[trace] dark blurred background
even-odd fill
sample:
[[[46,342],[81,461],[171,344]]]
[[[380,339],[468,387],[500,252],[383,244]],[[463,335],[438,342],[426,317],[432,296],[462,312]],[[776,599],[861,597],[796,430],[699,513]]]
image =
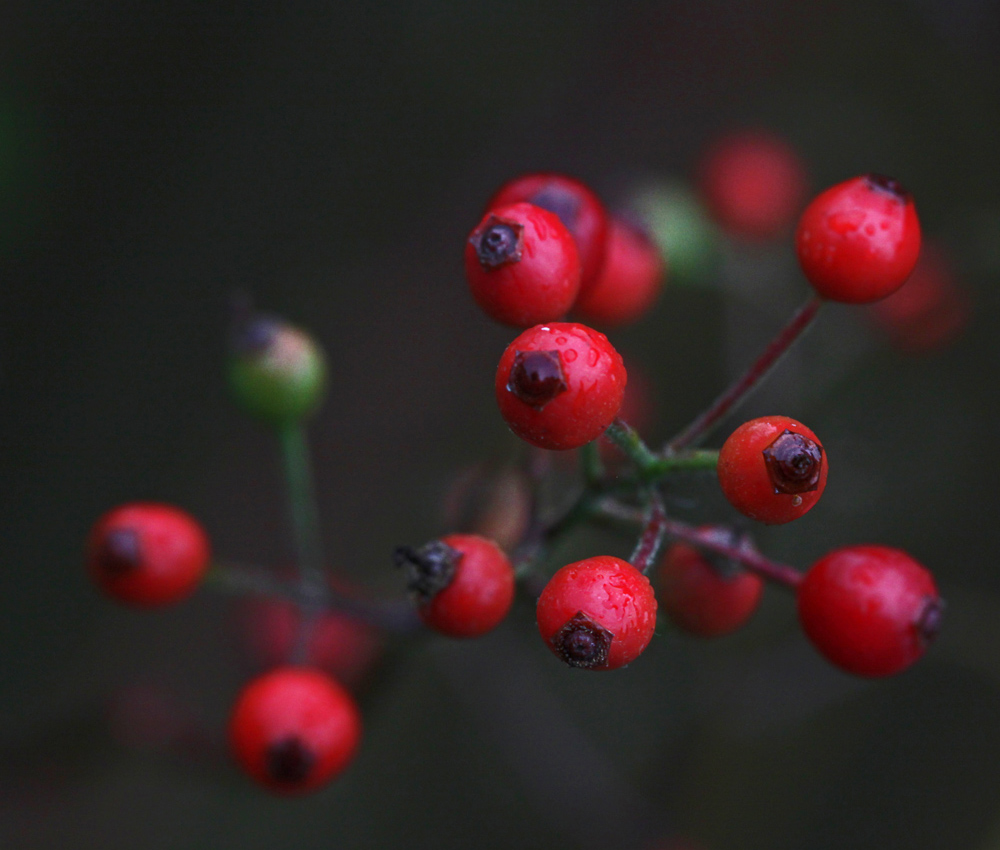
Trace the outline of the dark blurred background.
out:
[[[996,434],[1000,249],[1000,4],[975,0],[612,2],[152,3],[6,1],[0,10],[0,795],[0,846],[14,848],[427,847],[780,848],[1000,848],[1000,593]],[[701,149],[721,132],[743,125],[771,127],[803,153],[815,190],[867,170],[895,175],[915,194],[926,231],[947,245],[974,307],[964,334],[945,348],[911,358],[888,346],[855,309],[831,307],[803,345],[744,411],[747,417],[780,409],[821,434],[834,466],[824,500],[803,521],[758,535],[768,554],[803,567],[835,545],[876,541],[905,548],[933,569],[950,607],[941,639],[914,669],[889,681],[862,682],[830,669],[804,641],[789,594],[773,588],[754,622],[738,635],[703,644],[666,629],[628,671],[592,676],[561,668],[536,638],[530,605],[480,643],[426,639],[393,646],[360,695],[368,728],[358,760],[340,781],[304,801],[267,798],[227,763],[221,745],[228,706],[250,670],[235,646],[232,600],[205,592],[176,609],[136,614],[100,598],[81,569],[81,541],[97,515],[123,500],[152,499],[180,503],[203,520],[221,557],[261,564],[286,564],[292,556],[277,452],[268,434],[229,406],[222,375],[228,297],[237,289],[317,334],[331,357],[330,399],[312,426],[328,556],[347,577],[385,594],[399,593],[388,553],[445,532],[439,502],[455,471],[484,457],[508,457],[514,444],[495,411],[491,386],[496,359],[513,334],[477,312],[461,280],[460,248],[488,196],[507,177],[531,169],[579,174],[614,204],[650,179],[686,180]],[[653,438],[666,438],[703,407],[806,294],[787,241],[764,251],[723,245],[716,272],[696,286],[669,285],[653,315],[611,337],[656,389]],[[134,726],[136,714],[204,729],[182,752]],[[729,514],[712,487],[692,482],[685,517]],[[627,555],[631,541],[599,538],[609,553]]]

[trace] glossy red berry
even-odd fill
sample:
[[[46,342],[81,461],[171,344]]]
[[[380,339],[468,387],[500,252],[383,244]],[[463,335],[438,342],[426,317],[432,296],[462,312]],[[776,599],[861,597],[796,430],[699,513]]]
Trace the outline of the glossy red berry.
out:
[[[612,326],[624,324],[637,320],[653,306],[660,291],[665,273],[665,264],[659,249],[642,230],[623,220],[612,219],[608,235],[607,252],[603,266],[594,285],[580,295],[574,308],[575,313],[588,322]]]
[[[167,504],[136,502],[120,506],[103,515],[90,531],[86,546],[86,560],[90,575],[108,596],[129,604],[144,607],[168,604],[186,598],[197,588],[209,564],[210,548],[207,536],[198,521],[180,509]]]
[[[572,235],[578,248],[582,269],[580,290],[585,293],[595,282],[604,260],[609,223],[609,217],[602,203],[594,192],[582,182],[564,175],[552,173],[533,173],[516,178],[503,185],[488,202],[487,210],[517,202],[526,201],[556,214]]]
[[[649,579],[626,561],[612,556],[595,556],[563,567],[554,574],[539,597],[536,611],[538,627],[542,638],[556,656],[571,666],[595,670],[610,670],[626,665],[639,656],[649,643],[655,630],[657,604]]]
[[[501,415],[514,433],[531,444],[545,449],[562,450],[577,448],[600,436],[617,416],[622,405],[627,378],[623,360],[604,335],[580,323],[547,323],[526,330],[509,345],[500,360],[495,381],[495,392]]]
[[[764,240],[774,238],[791,227],[804,199],[807,186],[805,167],[795,150],[782,138],[764,130],[748,130],[731,134],[719,140],[707,150],[699,166],[699,189],[713,217],[724,230],[736,236],[752,240]]]
[[[920,658],[939,630],[943,606],[931,574],[906,552],[885,546],[861,545],[837,549],[818,560],[806,574],[798,590],[798,608],[801,624],[808,638],[827,659],[848,672],[873,677],[890,675],[902,671]]]
[[[706,554],[689,543],[676,542],[665,551],[657,570],[660,606],[676,626],[687,632],[704,637],[720,636],[737,630],[749,619],[757,608],[763,592],[763,582],[760,577],[735,565],[717,563]],[[731,529],[704,527],[700,531],[731,545],[733,535]]]
[[[417,549],[410,547],[398,547],[394,555],[396,565],[405,570],[408,588],[418,607],[419,616],[427,626],[452,637],[477,637],[493,629],[505,618],[513,602],[515,583],[513,568],[503,551],[491,540],[472,534],[451,534]]]
[[[730,503],[748,517],[767,524],[782,524],[801,517],[812,508],[821,496],[826,484],[828,469],[826,453],[813,432],[801,423],[784,416],[768,416],[746,422],[732,433],[720,450],[717,469],[721,489]]]
[[[556,214],[529,203],[516,203],[491,209],[468,237],[465,250],[465,272],[470,289],[478,304],[489,316],[502,323],[522,327],[563,317],[575,302],[580,286],[580,260],[574,240]]]
[[[805,276],[820,295],[831,300],[848,303],[867,303],[886,297],[901,286],[913,270],[920,251],[921,231],[912,197],[896,180],[875,174],[868,174],[844,182],[824,191],[808,205],[800,220],[796,236],[796,245],[799,261]]]
[[[257,782],[269,790],[279,794],[298,794],[316,790],[343,771],[354,756],[361,734],[360,713],[351,695],[333,679],[317,670],[300,667],[281,667],[260,676],[246,685],[236,701],[229,723],[229,736],[232,750],[241,767]]]

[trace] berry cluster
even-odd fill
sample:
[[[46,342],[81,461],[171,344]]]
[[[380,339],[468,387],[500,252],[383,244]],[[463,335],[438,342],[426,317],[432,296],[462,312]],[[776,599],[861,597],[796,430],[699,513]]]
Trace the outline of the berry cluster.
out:
[[[325,373],[322,353],[309,336],[279,320],[242,310],[234,323],[229,374],[234,395],[247,411],[276,430],[286,463],[298,548],[297,572],[290,578],[210,562],[208,538],[194,518],[172,506],[142,503],[120,506],[97,521],[88,541],[88,566],[97,584],[113,598],[141,607],[175,602],[191,594],[208,571],[215,583],[268,598],[269,614],[256,622],[253,638],[267,646],[268,671],[251,681],[236,698],[230,723],[230,741],[238,764],[259,784],[281,795],[315,790],[346,768],[358,747],[362,722],[353,696],[337,678],[352,678],[374,656],[378,631],[425,627],[452,638],[477,638],[504,622],[519,593],[532,599],[541,640],[561,662],[585,670],[614,670],[637,660],[654,637],[660,614],[691,635],[724,636],[748,622],[770,581],[794,591],[804,634],[831,663],[860,676],[884,676],[902,671],[921,656],[940,625],[942,603],[929,572],[902,550],[872,545],[842,547],[822,557],[805,574],[760,554],[742,521],[695,526],[669,515],[664,494],[680,472],[714,472],[725,498],[742,517],[770,526],[795,521],[819,503],[830,471],[827,449],[812,430],[789,416],[758,417],[737,427],[716,451],[696,446],[752,390],[815,317],[823,300],[862,303],[885,297],[902,285],[918,260],[920,232],[911,196],[894,180],[876,175],[858,177],[822,192],[804,208],[794,237],[802,271],[816,292],[743,376],[660,450],[653,450],[623,417],[628,379],[622,358],[607,337],[589,324],[613,326],[637,320],[650,311],[665,274],[664,248],[624,216],[610,216],[596,194],[577,179],[545,172],[516,179],[498,189],[465,243],[465,273],[472,296],[489,317],[522,330],[499,357],[494,390],[501,418],[527,447],[525,468],[506,480],[503,498],[486,498],[456,531],[419,546],[397,546],[392,560],[403,575],[410,602],[372,601],[327,576],[318,534],[303,422],[322,400]],[[756,132],[713,147],[700,171],[708,207],[740,239],[763,240],[789,232],[806,180],[788,147]],[[601,553],[563,565],[549,563],[555,543],[588,520],[629,527],[637,539],[630,557]],[[553,520],[537,486],[553,451],[580,458],[580,495]]]

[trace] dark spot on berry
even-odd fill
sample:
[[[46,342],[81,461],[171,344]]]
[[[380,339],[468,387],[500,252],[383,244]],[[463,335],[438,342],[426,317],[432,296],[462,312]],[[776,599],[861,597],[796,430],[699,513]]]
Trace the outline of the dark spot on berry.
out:
[[[540,410],[557,396],[568,389],[558,349],[549,351],[516,351],[507,386],[508,390],[530,407]]]
[[[923,645],[927,645],[936,637],[940,630],[943,616],[944,606],[943,600],[935,597],[926,597],[922,608],[915,623],[917,633]]]
[[[491,269],[497,268],[505,264],[518,262],[521,258],[523,226],[518,223],[505,221],[491,215],[484,226],[473,233],[471,240],[479,261],[483,267]]]
[[[910,198],[910,194],[904,186],[895,179],[883,175],[871,173],[864,176],[869,187],[891,194],[901,202],[904,203],[908,202]]]
[[[463,554],[439,540],[434,540],[419,549],[401,545],[394,550],[393,557],[395,566],[405,571],[407,588],[417,605],[427,604],[434,596],[451,583]]]
[[[100,547],[97,559],[102,570],[109,574],[116,575],[123,574],[141,566],[142,560],[142,549],[139,533],[131,528],[115,528],[106,533]]]
[[[281,784],[294,785],[302,782],[308,777],[316,762],[316,758],[313,752],[296,736],[289,736],[278,741],[268,747],[265,758],[267,775],[274,781]]]
[[[774,487],[775,493],[790,494],[798,494],[814,491],[818,488],[822,467],[822,447],[808,438],[787,429],[762,451],[769,477]]]
[[[579,611],[553,636],[553,646],[560,657],[570,666],[588,669],[594,669],[606,666],[610,647],[614,637],[612,633]]]
[[[575,230],[581,206],[581,201],[575,194],[557,185],[548,185],[538,191],[529,200],[536,206],[555,214],[566,228],[572,232]]]

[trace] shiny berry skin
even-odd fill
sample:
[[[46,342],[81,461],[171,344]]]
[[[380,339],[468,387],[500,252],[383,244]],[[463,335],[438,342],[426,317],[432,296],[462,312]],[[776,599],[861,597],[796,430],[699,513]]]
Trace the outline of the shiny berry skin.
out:
[[[713,217],[725,231],[735,236],[751,240],[766,240],[778,236],[791,227],[805,197],[807,183],[804,165],[795,150],[779,136],[763,130],[748,130],[726,135],[707,150],[699,165],[699,189]]]
[[[529,203],[517,203],[492,209],[471,233],[465,247],[465,272],[470,289],[478,305],[496,321],[520,327],[562,318],[574,304],[580,287],[580,263],[575,241],[555,214]]]
[[[86,545],[86,563],[92,578],[108,596],[133,606],[150,607],[173,603],[192,595],[209,566],[210,548],[208,537],[198,522],[186,512],[167,504],[136,502],[120,506],[103,515],[90,531]]]
[[[921,231],[912,197],[897,181],[880,175],[868,174],[847,181],[828,189],[812,200],[801,216],[796,235],[796,247],[800,264],[805,276],[820,295],[831,300],[847,303],[867,303],[886,297],[901,286],[912,272],[920,252]]]
[[[704,552],[687,542],[676,542],[666,550],[657,569],[660,605],[673,623],[686,632],[703,637],[721,636],[737,630],[749,619],[757,608],[763,592],[763,581],[759,576],[733,565],[715,565]],[[707,534],[718,535],[722,542],[730,544],[732,536],[731,530],[719,527],[699,529]]]
[[[571,666],[594,670],[610,670],[624,666],[639,656],[649,643],[655,630],[657,603],[648,578],[624,560],[610,556],[595,556],[563,567],[553,575],[538,599],[536,615],[540,635],[555,655]]]
[[[604,335],[580,323],[547,323],[526,330],[509,345],[500,360],[495,381],[496,396],[501,415],[515,434],[536,447],[554,450],[566,450],[579,447],[599,437],[617,416],[622,405],[627,378],[623,360]]]
[[[799,518],[811,509],[821,496],[826,484],[828,469],[826,454],[814,433],[801,423],[784,416],[768,416],[746,422],[732,433],[720,450],[717,469],[720,486],[728,501],[744,515],[767,524],[781,524]]]
[[[907,553],[890,547],[874,545],[858,545],[834,550],[816,562],[806,574],[798,589],[798,612],[803,629],[810,640],[827,659],[840,668],[861,676],[876,677],[897,674],[920,658],[939,630],[943,606],[931,574]]]
[[[256,678],[246,685],[236,700],[229,722],[229,738],[232,750],[241,767],[258,783],[274,793],[285,795],[301,794],[318,789],[344,770],[354,756],[361,734],[360,713],[351,695],[332,678],[314,669],[288,666],[278,668]]]
[[[417,549],[410,547],[398,547],[394,555],[397,566],[405,570],[409,590],[417,605],[420,618],[430,628],[453,637],[477,637],[493,629],[506,617],[514,599],[515,581],[513,569],[504,552],[491,540],[473,534],[451,534]]]
[[[660,291],[665,271],[665,263],[657,246],[642,230],[623,220],[612,219],[608,236],[607,252],[603,266],[594,285],[580,295],[574,308],[576,314],[589,323],[612,326],[630,323],[640,318],[653,306]]]
[[[557,173],[534,173],[515,178],[502,186],[488,202],[487,210],[517,202],[526,201],[556,214],[572,235],[578,248],[581,265],[581,292],[585,292],[595,283],[604,261],[609,225],[609,217],[603,204],[594,192],[579,180]]]

